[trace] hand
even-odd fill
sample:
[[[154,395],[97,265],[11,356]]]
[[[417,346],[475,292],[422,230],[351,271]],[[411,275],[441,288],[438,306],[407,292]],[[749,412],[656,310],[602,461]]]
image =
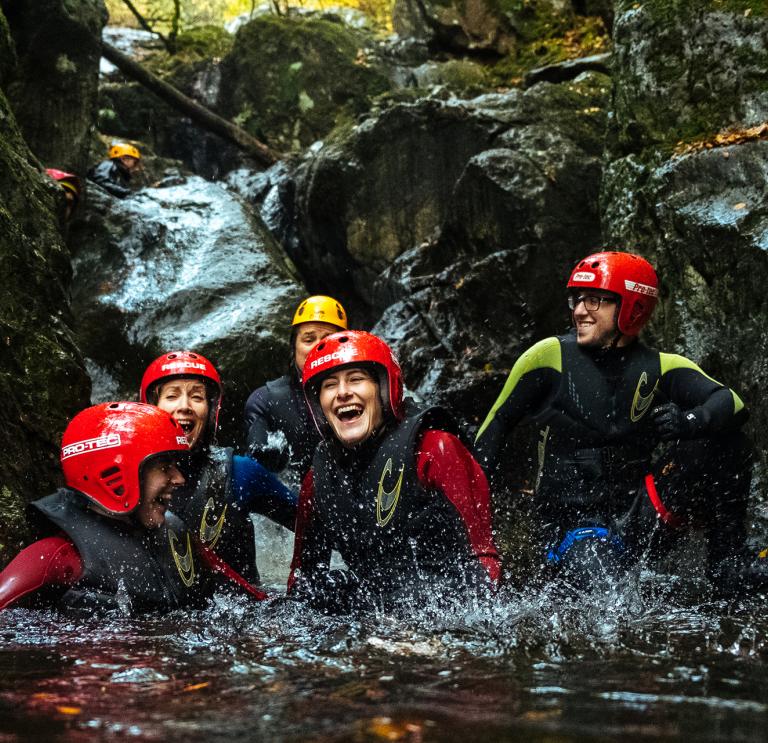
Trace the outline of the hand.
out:
[[[654,408],[651,413],[657,432],[662,440],[667,441],[694,438],[699,434],[703,426],[703,422],[696,410],[683,411],[677,404],[670,402]]]

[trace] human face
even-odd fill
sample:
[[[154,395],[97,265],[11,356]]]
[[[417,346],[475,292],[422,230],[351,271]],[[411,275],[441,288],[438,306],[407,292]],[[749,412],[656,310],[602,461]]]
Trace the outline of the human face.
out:
[[[368,439],[383,422],[383,413],[378,384],[366,369],[355,367],[340,370],[329,375],[322,382],[320,388],[320,404],[323,414],[340,442],[346,447],[351,447]]]
[[[182,427],[192,449],[199,444],[208,422],[209,408],[206,385],[198,379],[186,379],[182,378],[170,380],[160,386],[157,407],[171,414]]]
[[[175,490],[184,484],[185,480],[178,468],[176,462],[168,458],[158,458],[147,465],[144,469],[142,479],[141,499],[136,511],[136,518],[145,529],[155,529],[161,527],[165,520],[165,515]]]
[[[294,352],[295,364],[299,371],[303,370],[304,363],[309,352],[319,341],[331,334],[341,329],[329,323],[312,321],[299,324],[294,347]]]
[[[128,155],[120,156],[120,160],[123,165],[128,171],[132,171],[138,169],[139,161],[137,158]]]
[[[629,339],[619,332],[617,323],[618,309],[618,298],[609,292],[601,290],[585,290],[573,296],[575,301],[581,299],[575,305],[572,311],[574,324],[577,332],[577,343],[581,346],[599,348],[610,346],[618,335],[620,336],[616,346],[625,346]],[[596,309],[587,309],[587,305],[594,306],[595,302],[600,304]]]

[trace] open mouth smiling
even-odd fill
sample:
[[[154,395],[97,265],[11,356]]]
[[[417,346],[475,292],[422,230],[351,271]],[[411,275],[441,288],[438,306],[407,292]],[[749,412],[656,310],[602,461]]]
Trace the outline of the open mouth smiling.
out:
[[[347,405],[340,406],[334,411],[334,415],[343,422],[353,422],[362,416],[364,409],[363,405],[355,404],[345,404]]]

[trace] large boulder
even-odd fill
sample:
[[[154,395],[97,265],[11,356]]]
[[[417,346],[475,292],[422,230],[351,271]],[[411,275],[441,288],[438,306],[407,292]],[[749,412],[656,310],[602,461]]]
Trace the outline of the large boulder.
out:
[[[594,73],[567,85],[542,84],[514,97],[491,95],[475,100],[475,105],[507,121],[505,130],[497,134],[491,146],[468,159],[453,189],[439,237],[402,255],[376,283],[373,297],[394,299],[374,329],[392,342],[403,361],[407,381],[422,397],[447,405],[473,424],[480,422],[495,398],[511,365],[525,348],[543,335],[564,331],[569,318],[563,304],[562,278],[578,257],[600,242],[599,205],[602,145],[609,80]]]
[[[765,65],[768,58],[768,18],[764,4],[748,2],[664,2],[653,0],[636,6],[628,2],[617,3],[614,63],[614,113],[609,148],[614,157],[606,166],[602,197],[604,233],[609,244],[620,245],[646,255],[658,266],[662,285],[662,300],[649,329],[649,341],[694,359],[711,375],[741,392],[752,414],[751,428],[764,469],[768,418],[760,393],[768,380],[765,343],[768,308],[764,288],[768,280],[768,210],[764,202],[768,186],[768,148],[763,127],[749,127],[768,118],[768,91],[765,85]]]
[[[640,3],[624,0],[618,2],[614,30],[614,147],[620,155],[647,147],[674,145],[678,140],[691,140],[733,125],[758,123],[768,119],[768,89],[765,82],[765,71],[768,64],[768,17],[765,4],[741,0],[725,2],[693,0],[650,0]]]
[[[121,201],[92,188],[87,210],[70,240],[75,247],[73,297],[79,340],[94,378],[94,398],[134,397],[145,366],[163,351],[181,348],[195,349],[215,362],[226,383],[224,426],[227,440],[241,427],[243,400],[253,388],[284,372],[288,357],[288,330],[291,314],[303,291],[292,277],[290,262],[258,218],[224,187],[196,177],[172,177],[162,186],[143,190]]]
[[[5,96],[0,92],[0,275],[3,283],[0,304],[0,416],[0,565],[17,552],[26,533],[24,502],[44,495],[58,483],[58,442],[68,419],[88,402],[88,380],[69,328],[68,288],[71,272],[68,252],[59,233],[58,214],[64,202],[59,188],[44,174],[23,140]],[[0,49],[12,49],[3,17],[0,12]],[[0,59],[0,78],[8,72]]]
[[[325,136],[341,121],[352,119],[370,108],[372,98],[388,89],[389,84],[385,75],[369,58],[366,48],[372,42],[366,34],[327,19],[261,16],[239,28],[232,51],[222,62],[222,83],[219,106],[224,115],[233,119],[247,130],[279,150],[298,150]]]
[[[351,303],[357,322],[370,322],[399,351],[409,386],[426,399],[444,403],[473,420],[486,411],[517,354],[542,333],[561,331],[567,319],[560,286],[551,276],[564,275],[578,256],[600,242],[599,193],[609,80],[604,75],[590,74],[564,85],[539,84],[529,90],[479,96],[470,100],[428,100],[398,104],[351,128],[337,132],[300,165],[292,180],[277,176],[259,180],[264,207],[312,291],[332,291]],[[278,192],[293,209],[293,222],[275,214],[270,195]]]
[[[107,20],[107,12],[103,0],[38,0],[34,2],[4,3],[18,58],[18,65],[6,89],[25,139],[33,153],[46,165],[82,173],[87,169],[91,130],[96,112],[101,30]]]

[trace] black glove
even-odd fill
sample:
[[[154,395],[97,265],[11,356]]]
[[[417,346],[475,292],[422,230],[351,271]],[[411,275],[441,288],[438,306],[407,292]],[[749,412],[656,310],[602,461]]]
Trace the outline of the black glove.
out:
[[[651,413],[657,432],[662,440],[666,441],[695,438],[703,433],[706,427],[706,422],[701,408],[697,408],[684,412],[677,404],[670,402],[654,408]]]

